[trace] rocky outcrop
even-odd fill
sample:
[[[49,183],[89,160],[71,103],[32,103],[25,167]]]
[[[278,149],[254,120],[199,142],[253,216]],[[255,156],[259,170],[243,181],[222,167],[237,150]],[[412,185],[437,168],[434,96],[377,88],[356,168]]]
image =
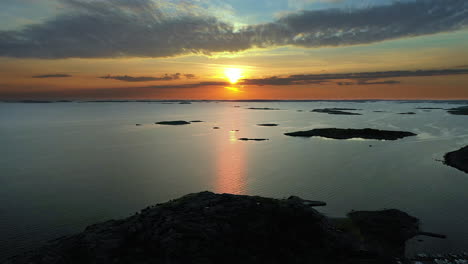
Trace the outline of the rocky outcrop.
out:
[[[323,109],[315,109],[310,112],[312,112],[323,113],[335,115],[363,115],[359,113],[349,112],[348,111],[356,110],[360,110],[361,109],[343,108],[325,108]]]
[[[270,123],[267,123],[263,124],[257,124],[257,126],[270,127],[274,127],[278,126],[278,124]]]
[[[180,120],[178,121],[166,121],[156,122],[156,124],[163,125],[187,125],[192,123],[189,122]]]
[[[411,136],[416,136],[416,134],[410,132],[400,131],[392,131],[373,129],[368,128],[362,129],[350,129],[328,128],[322,128],[306,131],[301,131],[289,133],[284,134],[288,136],[301,137],[322,137],[336,139],[344,139],[359,138],[366,139],[389,140],[395,140]]]
[[[461,106],[463,107],[452,108],[447,110],[448,113],[455,115],[468,115],[468,106]]]
[[[270,139],[258,138],[240,138],[237,140],[244,141],[267,141]]]
[[[113,220],[87,227],[82,233],[57,239],[34,251],[12,258],[5,262],[9,264],[61,264],[90,263],[88,264],[127,263],[143,264],[150,263],[274,263],[320,263],[324,264],[369,263],[394,263],[394,257],[402,257],[405,240],[417,234],[419,226],[417,219],[397,210],[377,212],[351,212],[348,220],[353,228],[359,228],[358,235],[334,224],[334,222],[311,207],[316,206],[324,206],[323,202],[309,201],[293,196],[287,199],[274,199],[255,196],[246,196],[201,192],[147,208],[131,217],[121,220]]]
[[[444,155],[444,162],[445,164],[458,169],[466,173],[468,173],[468,146],[466,146],[456,151],[450,152]]]

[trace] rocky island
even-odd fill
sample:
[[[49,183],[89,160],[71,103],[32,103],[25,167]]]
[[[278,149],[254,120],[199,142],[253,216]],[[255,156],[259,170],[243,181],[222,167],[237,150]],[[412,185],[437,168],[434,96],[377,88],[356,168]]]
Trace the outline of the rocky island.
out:
[[[274,127],[278,126],[278,124],[270,123],[267,123],[263,124],[257,124],[257,126],[270,127]]]
[[[463,107],[452,108],[447,110],[448,113],[455,115],[468,115],[468,106],[461,106]]]
[[[323,109],[315,109],[310,112],[312,112],[323,113],[335,115],[363,115],[359,113],[349,112],[347,111],[359,110],[361,109],[345,108],[325,108]]]
[[[240,138],[237,140],[244,141],[266,141],[270,139],[260,138]]]
[[[261,108],[255,107],[251,107],[246,109],[255,110],[281,110],[278,108],[267,108],[269,107]]]
[[[450,166],[458,169],[465,172],[466,173],[468,173],[468,146],[466,146],[456,151],[450,152],[444,155],[444,163]]]
[[[5,264],[27,264],[128,263],[142,264],[151,263],[193,263],[311,263],[334,264],[375,263],[375,264],[396,263],[395,258],[404,258],[405,241],[420,234],[418,219],[398,210],[389,210],[370,212],[351,212],[347,218],[339,219],[328,218],[313,208],[313,206],[324,206],[323,202],[309,201],[293,196],[287,199],[275,199],[256,196],[248,196],[202,192],[187,195],[175,200],[149,207],[125,219],[113,220],[89,226],[81,233],[56,239],[33,251],[8,259]]]
[[[156,122],[156,124],[163,125],[187,125],[192,123],[189,122],[180,120],[178,121],[166,121]]]
[[[395,140],[411,136],[415,136],[417,135],[411,132],[399,131],[393,131],[373,129],[369,128],[361,129],[351,129],[329,128],[320,128],[307,131],[301,131],[289,133],[284,134],[288,136],[299,137],[322,137],[334,139],[345,139],[360,138],[365,139],[388,140]]]

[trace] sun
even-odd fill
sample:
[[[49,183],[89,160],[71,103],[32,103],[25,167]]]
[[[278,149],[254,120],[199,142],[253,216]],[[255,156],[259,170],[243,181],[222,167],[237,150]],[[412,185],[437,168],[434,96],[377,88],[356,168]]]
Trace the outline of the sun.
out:
[[[224,73],[227,78],[231,84],[236,84],[243,76],[243,70],[239,68],[225,68]]]

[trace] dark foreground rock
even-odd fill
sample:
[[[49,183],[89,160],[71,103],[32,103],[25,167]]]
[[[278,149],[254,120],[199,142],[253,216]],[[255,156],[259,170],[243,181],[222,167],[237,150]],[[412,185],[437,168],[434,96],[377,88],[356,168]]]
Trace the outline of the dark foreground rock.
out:
[[[322,137],[336,139],[343,139],[360,138],[365,139],[388,140],[395,140],[411,136],[416,136],[416,134],[410,132],[400,131],[392,131],[373,129],[368,128],[362,129],[350,129],[328,128],[322,128],[306,131],[301,131],[289,133],[284,134],[288,136],[301,137]]]
[[[463,107],[452,108],[447,110],[448,113],[455,115],[468,115],[468,106],[461,106]]]
[[[192,123],[185,121],[178,120],[180,121],[166,121],[156,122],[156,124],[163,125],[187,125]]]
[[[465,172],[466,173],[468,173],[468,146],[466,146],[456,151],[450,152],[444,155],[444,163],[450,166],[458,169]]]
[[[319,202],[309,201],[294,196],[282,200],[252,196],[244,196],[206,192],[196,193],[172,201],[147,208],[131,217],[121,220],[113,220],[87,227],[83,233],[57,239],[34,251],[10,259],[3,263],[14,264],[63,264],[87,263],[91,264],[124,263],[144,264],[149,263],[193,264],[202,263],[309,263],[335,264],[358,263],[395,263],[394,257],[403,257],[405,241],[419,233],[419,220],[397,210],[374,212],[353,212],[338,225],[311,207],[324,204]]]
[[[348,111],[356,110],[360,110],[361,109],[343,108],[325,108],[323,109],[315,109],[310,112],[312,112],[323,113],[335,115],[363,115],[359,113],[349,112]]]
[[[417,113],[413,112],[401,112],[403,113],[399,113],[397,114],[404,115],[414,115]]]
[[[257,124],[258,126],[269,127],[274,127],[278,126],[278,124],[270,123],[267,123],[263,124]]]

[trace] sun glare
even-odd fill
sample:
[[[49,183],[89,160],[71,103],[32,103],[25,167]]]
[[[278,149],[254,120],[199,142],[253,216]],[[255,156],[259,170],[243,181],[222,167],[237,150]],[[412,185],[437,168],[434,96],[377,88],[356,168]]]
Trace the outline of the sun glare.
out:
[[[235,87],[225,87],[226,89],[232,92],[237,93],[241,92],[241,90],[239,88]]]
[[[231,84],[236,84],[243,76],[243,70],[239,68],[226,68],[224,71],[225,75]]]

